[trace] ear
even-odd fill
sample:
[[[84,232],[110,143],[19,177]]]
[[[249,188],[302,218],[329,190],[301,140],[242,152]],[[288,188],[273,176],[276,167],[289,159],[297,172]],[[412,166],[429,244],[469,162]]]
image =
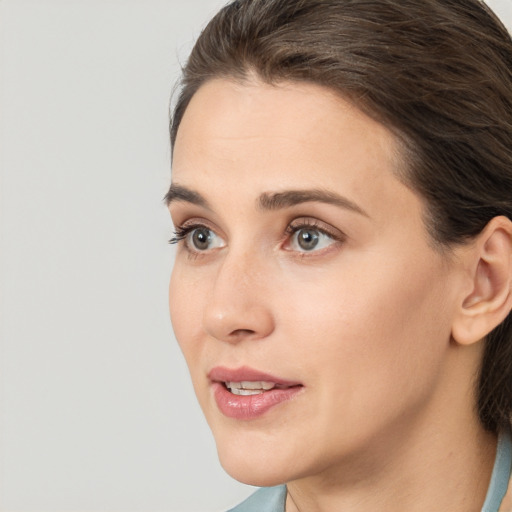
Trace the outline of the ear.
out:
[[[512,221],[506,217],[500,216],[492,219],[472,243],[470,248],[464,257],[468,257],[469,280],[469,292],[465,291],[460,301],[452,326],[452,337],[459,344],[467,345],[477,342],[482,339],[503,321],[512,310]]]

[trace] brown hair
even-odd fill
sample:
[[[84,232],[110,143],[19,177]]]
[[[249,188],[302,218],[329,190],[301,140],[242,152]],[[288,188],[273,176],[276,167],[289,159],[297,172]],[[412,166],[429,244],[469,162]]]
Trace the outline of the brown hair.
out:
[[[512,41],[505,27],[485,4],[478,0],[236,0],[224,7],[210,22],[200,36],[183,71],[180,93],[172,117],[170,129],[172,148],[182,118],[192,96],[207,80],[224,77],[245,80],[252,72],[268,84],[286,80],[311,82],[331,88],[392,130],[400,144],[405,165],[400,177],[426,200],[425,222],[434,244],[440,248],[463,243],[478,234],[494,216],[504,215],[512,219]],[[512,320],[510,315],[488,336],[478,384],[478,413],[485,427],[492,431],[509,424],[512,411]]]

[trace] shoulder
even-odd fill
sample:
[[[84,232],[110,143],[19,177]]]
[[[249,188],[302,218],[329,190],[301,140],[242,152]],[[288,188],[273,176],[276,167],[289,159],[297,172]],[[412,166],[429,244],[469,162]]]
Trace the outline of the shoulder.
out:
[[[286,485],[281,485],[283,486],[261,488],[244,501],[232,509],[227,512],[285,512],[286,490]]]

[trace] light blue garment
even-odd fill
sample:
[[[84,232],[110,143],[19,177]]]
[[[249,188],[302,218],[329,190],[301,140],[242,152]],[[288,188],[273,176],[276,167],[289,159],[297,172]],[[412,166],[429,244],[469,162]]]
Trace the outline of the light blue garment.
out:
[[[280,486],[261,488],[258,490],[237,506],[229,511],[227,512],[285,512],[285,505],[287,492],[285,484]]]
[[[506,493],[511,473],[512,455],[512,444],[510,432],[504,432],[499,436],[495,461],[492,474],[491,480],[483,507],[481,512],[498,512],[501,503]],[[228,512],[285,512],[286,492],[286,486],[282,485],[277,487],[261,488],[243,502]]]
[[[504,432],[499,436],[495,461],[492,474],[491,480],[483,507],[481,512],[497,512],[507,491],[511,474],[512,458],[512,443],[510,431]]]

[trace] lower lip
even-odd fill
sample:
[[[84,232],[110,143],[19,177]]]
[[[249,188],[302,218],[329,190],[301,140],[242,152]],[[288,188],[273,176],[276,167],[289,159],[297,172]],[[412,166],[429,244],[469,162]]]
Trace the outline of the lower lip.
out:
[[[221,383],[215,382],[213,385],[213,391],[216,403],[219,409],[225,416],[240,420],[252,420],[260,417],[272,408],[291,399],[302,390],[302,386],[298,386],[282,389],[274,389],[266,391],[262,393],[251,395],[236,395],[232,393]]]

